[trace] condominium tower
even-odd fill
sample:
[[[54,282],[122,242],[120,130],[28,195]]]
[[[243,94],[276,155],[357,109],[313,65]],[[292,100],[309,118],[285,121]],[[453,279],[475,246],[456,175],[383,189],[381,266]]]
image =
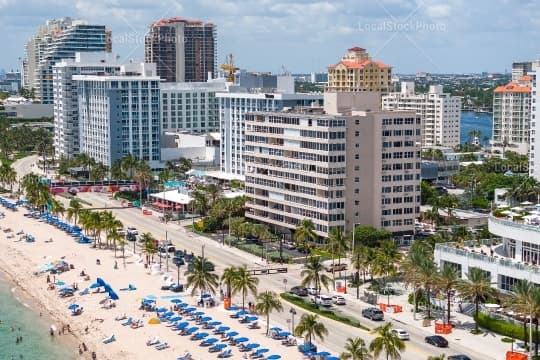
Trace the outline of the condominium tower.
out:
[[[530,73],[532,86],[531,87],[532,92],[531,101],[530,139],[529,166],[529,175],[534,177],[540,181],[540,103],[540,64],[535,64],[533,67],[533,71]]]
[[[122,65],[119,73],[114,75],[74,75],[73,79],[78,83],[78,92],[80,125],[80,152],[85,153],[109,167],[117,160],[129,154],[133,154],[136,158],[147,161],[151,167],[155,168],[159,166],[160,156],[160,138],[161,132],[160,121],[159,78],[156,73],[154,64],[133,64]]]
[[[322,105],[322,95],[314,94],[286,93],[269,90],[259,89],[248,89],[236,86],[230,86],[226,92],[219,92],[215,94],[219,101],[219,116],[221,139],[221,172],[230,173],[240,175],[244,175],[245,168],[243,156],[244,156],[244,150],[245,130],[244,117],[246,113],[256,111],[277,111],[287,107],[304,106],[309,106],[313,104]]]
[[[175,18],[163,19],[152,23],[148,33],[145,37],[145,62],[150,63],[155,63],[157,67],[157,75],[167,82],[204,82],[209,78],[213,78],[216,72],[216,57],[217,53],[216,36],[216,26],[211,23],[204,23],[198,20],[189,20],[176,17]]]
[[[420,117],[413,112],[377,110],[378,98],[362,106],[366,111],[340,108],[341,113],[334,112],[330,104],[336,101],[335,94],[325,94],[325,108],[299,107],[277,111],[253,112],[246,115],[246,141],[245,145],[246,179],[246,192],[250,198],[247,208],[246,216],[274,227],[278,230],[293,230],[301,220],[308,218],[314,222],[316,234],[325,238],[334,227],[350,231],[356,224],[366,224],[387,229],[397,236],[414,233],[414,219],[418,216],[420,199]]]
[[[453,147],[460,144],[461,98],[447,93],[443,93],[443,89],[441,85],[431,85],[427,93],[415,93],[414,82],[401,82],[401,92],[393,92],[382,96],[382,106],[383,110],[408,110],[416,112],[421,118],[422,126],[422,138],[421,142],[422,146],[440,146]]]
[[[371,58],[365,49],[358,47],[349,48],[346,55],[336,64],[328,67],[328,91],[341,91],[352,92],[375,91],[386,93],[391,91],[391,67],[379,61],[373,60]]]
[[[75,59],[75,52],[94,52],[111,50],[111,32],[102,25],[92,25],[84,20],[74,20],[70,18],[62,19],[49,21],[38,30],[37,34],[30,39],[26,46],[26,62],[28,87],[35,89],[36,98],[44,104],[53,104],[53,72],[52,68],[55,63],[63,59]]]
[[[84,53],[76,53],[75,59],[65,59],[58,62],[53,66],[53,87],[54,109],[54,139],[55,155],[59,157],[65,157],[69,158],[79,154],[80,140],[79,128],[78,93],[78,89],[77,82],[73,80],[73,75],[113,75],[120,71],[120,65],[115,57],[110,53],[105,52],[91,53],[88,52]]]
[[[526,155],[529,151],[530,144],[531,98],[531,81],[532,79],[530,75],[524,75],[517,80],[496,88],[493,93],[493,121],[492,146],[502,152],[508,150],[514,151]]]
[[[179,131],[193,133],[219,132],[219,101],[215,93],[221,91],[226,91],[226,84],[224,79],[216,79],[208,82],[161,83],[160,87],[162,122],[162,131]]]

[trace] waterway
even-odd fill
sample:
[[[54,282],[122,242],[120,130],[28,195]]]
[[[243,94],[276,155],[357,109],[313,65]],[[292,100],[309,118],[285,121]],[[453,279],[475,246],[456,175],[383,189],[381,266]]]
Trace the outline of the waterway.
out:
[[[460,136],[461,144],[467,143],[472,140],[469,134],[472,130],[480,130],[480,140],[483,145],[487,145],[492,135],[492,128],[493,118],[492,114],[488,113],[481,113],[469,111],[463,111],[461,114],[461,132]]]

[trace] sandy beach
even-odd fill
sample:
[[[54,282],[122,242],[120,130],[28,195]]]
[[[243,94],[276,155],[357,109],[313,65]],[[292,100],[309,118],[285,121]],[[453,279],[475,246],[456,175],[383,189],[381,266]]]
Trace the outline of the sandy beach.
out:
[[[157,314],[139,310],[140,300],[150,295],[156,296],[157,307],[171,307],[171,298],[176,297],[195,307],[198,300],[183,293],[175,293],[160,290],[163,275],[151,275],[138,254],[133,255],[131,243],[126,246],[125,267],[119,250],[115,259],[113,250],[104,250],[92,248],[88,245],[78,243],[70,236],[61,230],[38,219],[23,217],[28,210],[20,206],[17,212],[0,208],[6,215],[0,222],[0,239],[4,250],[0,256],[0,266],[16,283],[18,288],[31,296],[42,312],[50,314],[59,330],[68,323],[75,340],[65,344],[73,344],[73,352],[78,354],[78,344],[85,342],[88,349],[80,358],[90,359],[91,351],[95,351],[98,359],[146,359],[150,357],[162,359],[176,359],[188,349],[195,359],[217,359],[217,353],[209,353],[208,348],[199,346],[200,341],[191,341],[188,337],[178,335],[164,324],[151,325],[147,322]],[[260,329],[248,329],[247,325],[229,317],[230,313],[219,302],[214,308],[198,308],[214,320],[248,338],[250,342],[259,343],[260,347],[270,349],[265,355],[278,354],[283,358],[298,359],[302,356],[294,347],[283,346],[280,341],[266,337],[264,319],[259,319]],[[56,276],[50,275],[50,281],[61,281],[67,285],[76,284],[79,289],[72,297],[60,297],[58,289],[48,289],[47,275],[37,270],[46,263],[62,259],[74,265],[74,269]],[[92,288],[89,295],[78,295],[80,291],[90,286],[98,277],[104,279],[120,297],[113,308],[105,309],[100,302],[106,298],[107,293],[92,293]],[[114,318],[123,315],[141,320],[145,325],[137,329],[124,326]],[[163,350],[157,350],[152,346],[146,346],[146,340],[158,336],[160,341],[169,343],[170,347]],[[84,309],[81,315],[73,316],[67,307],[75,302]],[[35,242],[18,241],[21,236],[14,234],[21,230],[35,237]],[[243,359],[245,355],[232,345],[232,359]],[[116,341],[103,345],[102,339],[115,334]],[[170,264],[170,275],[176,280],[176,268]],[[119,291],[133,284],[138,289],[133,291]],[[91,279],[86,280],[79,275],[83,270]],[[179,282],[183,282],[185,266],[181,271]],[[12,232],[4,232],[9,227]],[[100,265],[96,264],[96,259],[100,260]],[[51,336],[48,332],[42,336]]]

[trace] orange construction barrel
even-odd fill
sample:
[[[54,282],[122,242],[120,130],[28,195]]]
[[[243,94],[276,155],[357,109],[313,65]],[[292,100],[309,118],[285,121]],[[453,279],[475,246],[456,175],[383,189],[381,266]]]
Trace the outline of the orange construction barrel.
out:
[[[231,306],[231,298],[228,298],[228,297],[224,299],[224,307],[227,311]]]

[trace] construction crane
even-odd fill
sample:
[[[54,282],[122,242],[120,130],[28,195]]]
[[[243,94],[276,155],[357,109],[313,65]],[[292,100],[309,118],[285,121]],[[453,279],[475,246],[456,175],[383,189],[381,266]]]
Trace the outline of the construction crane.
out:
[[[234,77],[235,71],[239,69],[238,68],[234,66],[234,61],[232,52],[226,56],[225,63],[221,64],[220,67],[223,70],[227,72],[226,79],[230,82],[234,82]]]

